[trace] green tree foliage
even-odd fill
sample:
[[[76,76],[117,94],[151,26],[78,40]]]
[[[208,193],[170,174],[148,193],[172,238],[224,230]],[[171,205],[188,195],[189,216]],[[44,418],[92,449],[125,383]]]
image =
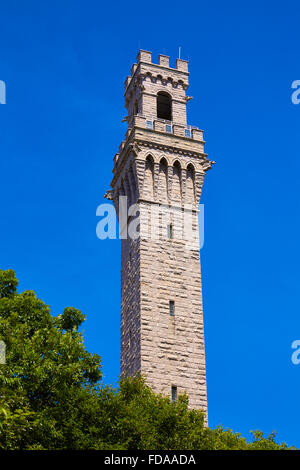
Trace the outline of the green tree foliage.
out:
[[[7,297],[8,297],[16,293],[18,282],[18,281],[15,276],[15,272],[12,270],[8,270],[6,271],[0,270],[0,298]]]
[[[204,415],[198,410],[188,410],[187,396],[180,396],[177,402],[173,403],[167,398],[153,392],[140,377],[121,381],[118,388],[104,386],[101,381],[102,375],[100,357],[85,350],[82,333],[77,332],[85,317],[79,310],[68,306],[62,314],[55,317],[51,315],[49,307],[36,297],[32,290],[17,294],[17,280],[12,270],[0,271],[0,339],[6,343],[6,364],[0,364],[0,449],[141,449],[159,450],[232,449],[284,449],[287,445],[275,443],[275,434],[266,437],[259,431],[253,432],[253,442],[247,443],[245,438],[221,427],[210,429],[204,425]]]

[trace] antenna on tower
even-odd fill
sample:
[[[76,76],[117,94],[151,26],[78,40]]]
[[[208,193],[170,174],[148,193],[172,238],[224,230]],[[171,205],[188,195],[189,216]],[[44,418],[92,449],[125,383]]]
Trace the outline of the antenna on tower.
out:
[[[179,46],[179,60],[181,57],[181,46]]]

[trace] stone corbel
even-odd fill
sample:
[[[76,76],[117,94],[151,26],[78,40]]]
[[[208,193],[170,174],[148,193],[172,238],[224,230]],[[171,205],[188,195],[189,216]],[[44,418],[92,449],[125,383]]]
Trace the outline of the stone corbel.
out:
[[[129,147],[130,149],[134,151],[137,156],[138,154],[141,150],[141,149],[136,142],[134,142],[130,144]]]
[[[107,198],[109,200],[113,200],[113,195],[114,191],[112,190],[107,190],[105,194],[104,193],[104,198]]]
[[[217,162],[213,161],[205,160],[207,161],[203,162],[202,167],[204,171],[207,171],[211,169],[212,168],[212,164],[213,165]]]

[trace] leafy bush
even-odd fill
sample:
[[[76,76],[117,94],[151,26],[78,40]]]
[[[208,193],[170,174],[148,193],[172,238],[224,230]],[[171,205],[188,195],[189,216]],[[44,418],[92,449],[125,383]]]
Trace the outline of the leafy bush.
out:
[[[68,306],[60,316],[53,317],[48,306],[38,299],[32,290],[17,294],[17,280],[12,270],[0,271],[0,339],[6,343],[6,364],[0,364],[0,449],[116,449],[183,450],[208,449],[286,449],[287,445],[275,443],[275,434],[266,437],[259,431],[253,432],[253,442],[249,443],[241,436],[223,428],[210,429],[204,425],[204,414],[198,410],[189,410],[187,396],[180,396],[175,404],[165,397],[152,391],[141,377],[129,378],[121,381],[118,388],[102,385],[101,359],[98,355],[89,353],[85,348],[82,334],[77,330],[86,317],[78,310]]]

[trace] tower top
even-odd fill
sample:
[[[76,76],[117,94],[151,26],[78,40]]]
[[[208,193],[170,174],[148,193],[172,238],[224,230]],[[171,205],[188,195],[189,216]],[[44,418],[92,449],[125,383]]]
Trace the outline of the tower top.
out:
[[[167,152],[175,152],[181,155],[192,156],[203,161],[201,168],[205,171],[210,168],[212,163],[207,158],[204,149],[203,131],[197,127],[188,124],[187,117],[187,104],[193,96],[187,96],[186,91],[189,86],[189,80],[188,61],[180,58],[176,59],[176,68],[170,66],[169,56],[161,53],[158,57],[158,64],[152,62],[152,52],[140,50],[137,56],[137,62],[132,65],[130,74],[125,81],[125,107],[128,113],[121,121],[127,123],[128,127],[125,138],[120,145],[118,153],[114,156],[114,178],[112,182],[113,188],[120,174],[121,169],[131,151],[133,145],[136,150],[138,145],[158,148]]]
[[[150,122],[156,118],[168,121],[169,125],[178,124],[187,126],[186,109],[187,100],[191,99],[185,95],[189,85],[188,61],[178,58],[176,61],[176,68],[170,67],[169,55],[159,54],[158,64],[152,62],[152,54],[150,51],[140,50],[137,56],[137,62],[132,65],[130,74],[125,81],[125,106],[128,112],[128,116],[123,120],[126,120],[130,129],[136,124],[136,117],[143,118]]]
[[[143,50],[140,50],[137,56],[137,63],[141,62],[152,63],[152,52]],[[176,69],[183,72],[188,72],[188,61],[179,58],[177,59],[176,60]],[[162,66],[163,67],[170,68],[169,63],[169,56],[163,54],[159,54],[159,63],[154,65]]]

